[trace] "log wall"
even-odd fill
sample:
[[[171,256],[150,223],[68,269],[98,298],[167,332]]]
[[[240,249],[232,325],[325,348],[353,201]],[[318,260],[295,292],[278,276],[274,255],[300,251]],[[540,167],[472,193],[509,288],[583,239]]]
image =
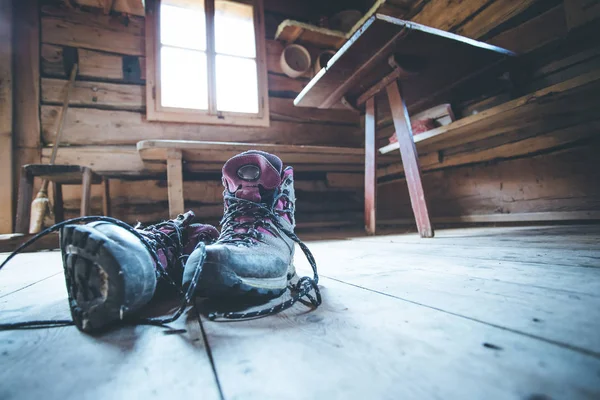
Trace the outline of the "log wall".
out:
[[[167,218],[168,205],[165,176],[154,174],[143,165],[135,148],[137,142],[144,139],[180,139],[264,143],[324,145],[355,147],[363,146],[358,114],[341,110],[302,109],[293,106],[293,100],[310,78],[292,79],[283,74],[278,60],[283,48],[281,43],[267,39],[267,64],[271,123],[269,128],[220,126],[158,122],[147,122],[145,115],[145,46],[143,9],[129,1],[115,1],[112,14],[106,15],[100,10],[98,2],[78,0],[69,7],[58,1],[44,2],[40,8],[40,133],[42,161],[47,161],[54,142],[56,124],[68,75],[73,63],[79,63],[79,73],[73,90],[67,115],[57,162],[76,163],[90,166],[95,170],[118,175],[131,175],[134,180],[112,179],[110,185],[113,216],[129,222],[149,222]],[[305,225],[325,220],[346,221],[349,212],[355,225],[360,220],[361,198],[358,188],[328,188],[325,170],[324,172],[299,176],[299,196],[303,201],[298,208],[298,222]],[[222,187],[218,176],[193,176],[184,186],[186,207],[192,209],[204,220],[216,222],[222,214]],[[80,186],[63,188],[67,218],[79,214]],[[286,17],[286,9],[277,2],[266,2],[275,19]],[[101,193],[99,187],[93,189],[93,213],[101,213]],[[287,17],[306,16],[304,7],[290,7]],[[319,49],[310,48],[315,54]]]
[[[267,128],[211,127],[202,125],[149,122],[145,119],[145,87],[144,16],[138,0],[114,0],[111,14],[102,13],[103,0],[19,0],[15,9],[15,98],[14,140],[16,165],[48,159],[54,139],[54,123],[71,64],[79,62],[80,71],[67,116],[64,138],[66,147],[59,152],[58,160],[80,163],[102,171],[127,172],[134,177],[110,181],[114,216],[129,221],[152,222],[167,217],[166,183],[163,176],[148,176],[134,146],[137,140],[155,138],[187,139],[360,147],[364,138],[356,113],[295,108],[291,101],[310,78],[290,79],[278,67],[282,44],[272,40],[277,24],[286,18],[310,21],[324,2],[265,0],[271,126]],[[494,139],[424,155],[426,189],[433,204],[432,214],[437,218],[478,214],[497,215],[542,212],[596,210],[596,186],[584,171],[597,167],[591,156],[598,145],[593,136],[598,132],[598,122],[594,117],[594,103],[559,102],[555,99],[548,104],[533,104],[512,127],[496,122],[503,133]],[[598,45],[590,45],[590,21],[598,10],[582,13],[576,0],[488,0],[406,0],[407,19],[488,42],[525,54],[513,81],[500,77],[472,90],[452,92],[452,103],[458,115],[470,115],[531,92],[564,81],[600,67]],[[318,222],[362,224],[362,176],[358,174],[329,174],[325,172],[299,175],[299,222],[307,226]],[[186,203],[206,220],[215,221],[222,213],[219,176],[197,176],[184,187]],[[387,219],[405,218],[411,210],[393,187],[403,191],[402,168],[398,163],[394,174],[380,185],[381,216]],[[506,198],[519,198],[521,190],[538,191],[537,180],[548,183],[555,176],[569,173],[571,160],[577,160],[572,181],[566,178],[539,197],[548,199],[544,206],[532,196],[503,206]],[[78,213],[79,187],[64,188],[67,218]],[[378,136],[381,145],[391,133],[385,107],[380,107]],[[100,188],[94,188],[93,212],[100,212]],[[518,183],[520,168],[529,168],[520,187]],[[439,183],[445,180],[453,182],[452,189]],[[593,88],[581,88],[589,96]],[[553,134],[563,141],[556,145]],[[567,111],[560,108],[565,104],[572,107]]]
[[[443,149],[430,152],[425,148],[420,155],[425,189],[433,221],[437,223],[546,221],[551,220],[600,220],[600,181],[597,176],[600,165],[597,156],[600,146],[600,80],[600,45],[595,38],[599,35],[598,24],[578,13],[580,19],[573,23],[569,22],[576,2],[568,1],[495,1],[465,18],[465,7],[474,2],[463,2],[455,19],[446,23],[445,29],[505,47],[522,54],[512,80],[501,77],[476,91],[457,92],[451,101],[457,116],[469,116],[535,91],[547,88],[547,95],[539,98],[532,97],[522,106],[469,126],[455,133],[473,139],[468,143],[453,147],[450,141]],[[402,166],[398,163],[378,172],[387,176],[379,186],[378,201],[380,223],[414,225]],[[378,138],[383,145],[394,130],[384,108],[379,117]],[[482,26],[482,22],[502,19],[497,26]],[[442,2],[430,1],[421,12]],[[586,82],[568,90],[569,82]]]

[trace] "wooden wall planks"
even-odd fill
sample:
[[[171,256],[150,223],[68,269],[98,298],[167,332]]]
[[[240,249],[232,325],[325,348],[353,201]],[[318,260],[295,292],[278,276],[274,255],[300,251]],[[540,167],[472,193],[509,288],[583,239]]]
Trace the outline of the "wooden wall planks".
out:
[[[119,84],[99,82],[76,81],[72,89],[69,104],[71,106],[86,106],[136,111],[143,111],[145,107],[145,88],[139,85]],[[63,98],[66,88],[67,80],[54,79],[50,78],[43,78],[41,85],[41,99],[44,104],[58,105],[62,105]]]
[[[146,121],[145,116],[138,112],[105,110],[86,108],[70,108],[67,113],[63,136],[63,143],[74,145],[101,145],[134,144],[143,139],[167,139],[225,141],[259,143],[329,145],[342,143],[347,147],[360,147],[361,141],[360,128],[346,125],[335,125],[323,123],[304,123],[281,121],[272,121],[269,128],[222,126],[211,126],[195,124],[178,124]],[[45,143],[53,143],[55,121],[58,115],[59,106],[43,105],[41,109],[42,129],[42,136]]]
[[[0,187],[2,187],[0,194],[0,234],[11,233],[13,225],[12,217],[13,203],[13,179],[12,175],[13,161],[13,74],[12,63],[13,59],[12,36],[12,0],[0,0]]]
[[[69,115],[71,129],[66,135],[68,143],[79,147],[60,149],[59,158],[71,163],[81,162],[101,170],[131,170],[133,174],[145,173],[154,174],[161,170],[142,163],[132,145],[138,139],[174,137],[196,139],[294,143],[347,146],[361,146],[363,142],[357,115],[349,111],[330,111],[294,108],[291,100],[307,82],[308,77],[293,80],[282,74],[278,61],[283,44],[267,39],[267,53],[272,127],[265,130],[222,127],[215,129],[188,125],[147,123],[144,117],[144,76],[130,71],[144,69],[143,38],[143,13],[125,9],[132,6],[130,0],[115,0],[114,11],[132,14],[128,17],[116,14],[109,15],[77,9],[61,9],[51,6],[44,7],[42,15],[41,80],[41,109],[44,143],[52,142],[52,127],[69,60],[74,57],[80,64],[80,79],[76,85]],[[428,2],[415,2],[415,21],[474,37],[491,36],[490,42],[518,51],[530,51],[566,35],[565,13],[562,3],[522,23],[514,23],[534,7],[540,7],[541,0],[518,2],[499,0],[482,2],[470,1],[465,2],[432,0]],[[464,163],[478,163],[560,147],[595,135],[598,127],[590,114],[574,125],[574,119],[554,106],[548,105],[547,122],[539,118],[529,118],[529,113],[536,116],[536,107],[517,116],[514,123],[503,127],[500,119],[494,127],[478,126],[464,134],[473,135],[473,144],[461,147],[441,146],[443,152],[431,151],[421,156],[421,163],[429,170],[454,166]],[[138,205],[139,195],[130,195],[122,214],[160,216],[166,199],[158,200],[151,206]],[[307,12],[306,4],[296,4],[294,12],[300,15]],[[402,173],[402,165],[389,166],[387,172]],[[98,0],[77,0],[81,4],[94,7]],[[113,45],[114,40],[105,40],[117,37],[123,42]],[[390,136],[381,129],[377,136]],[[480,197],[482,207],[489,199]],[[205,212],[215,214],[211,205]],[[549,129],[557,121],[559,129]],[[77,205],[67,195],[67,202]],[[274,8],[283,6],[272,1]],[[474,146],[482,146],[479,151],[474,151]]]
[[[140,56],[145,54],[144,19],[140,17],[111,16],[88,12],[75,8],[67,9],[51,6],[43,6],[42,11],[42,41],[45,43],[99,50],[129,55]]]
[[[424,173],[423,182],[429,199],[432,218],[437,218],[476,215],[551,212],[562,212],[598,210],[600,206],[600,191],[595,174],[589,172],[600,170],[600,162],[596,156],[600,148],[600,139],[596,139],[571,148],[537,156],[520,158],[484,165],[461,166],[456,168]],[[379,185],[379,210],[382,220],[411,217],[409,199],[404,179]]]

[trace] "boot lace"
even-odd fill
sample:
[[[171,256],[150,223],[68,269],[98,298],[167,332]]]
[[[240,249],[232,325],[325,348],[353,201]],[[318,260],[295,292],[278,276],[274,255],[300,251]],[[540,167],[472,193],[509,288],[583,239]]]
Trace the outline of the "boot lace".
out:
[[[323,302],[318,284],[319,278],[315,259],[306,245],[290,230],[283,226],[280,219],[276,213],[288,214],[292,219],[294,214],[293,202],[286,201],[287,206],[282,210],[273,211],[275,205],[282,197],[286,198],[289,193],[283,192],[276,196],[271,207],[233,196],[228,193],[224,193],[225,201],[228,206],[221,223],[223,229],[217,243],[226,244],[226,243],[249,246],[260,240],[263,234],[257,227],[261,227],[274,235],[273,225],[300,246],[313,271],[313,278],[306,276],[299,279],[295,284],[290,282],[287,289],[292,293],[291,298],[275,306],[256,311],[240,312],[213,312],[208,314],[209,319],[213,320],[218,318],[231,319],[250,319],[278,313],[291,307],[305,296],[315,309]],[[266,222],[270,221],[272,225]]]
[[[143,244],[151,255],[157,266],[156,270],[157,278],[161,278],[176,290],[181,298],[181,303],[177,310],[172,316],[164,318],[140,318],[127,321],[134,324],[162,326],[175,321],[181,316],[192,299],[200,271],[196,271],[194,283],[186,293],[182,292],[181,285],[174,281],[168,271],[178,267],[182,269],[187,256],[181,257],[169,257],[168,249],[175,250],[174,254],[179,254],[179,250],[183,248],[183,230],[181,226],[172,221],[167,221],[144,228],[135,228],[115,218],[99,216],[88,216],[67,220],[56,224],[39,233],[21,245],[0,264],[0,270],[13,258],[42,237],[58,231],[66,225],[77,223],[87,223],[99,221],[108,222],[125,229],[135,235]],[[0,330],[21,329],[29,329],[55,327],[74,325],[72,320],[38,320],[21,322],[0,324]],[[167,265],[162,264],[158,255],[160,249],[167,255]],[[173,233],[168,234],[159,230],[166,227],[172,228]],[[204,243],[200,242],[196,249],[204,250]]]

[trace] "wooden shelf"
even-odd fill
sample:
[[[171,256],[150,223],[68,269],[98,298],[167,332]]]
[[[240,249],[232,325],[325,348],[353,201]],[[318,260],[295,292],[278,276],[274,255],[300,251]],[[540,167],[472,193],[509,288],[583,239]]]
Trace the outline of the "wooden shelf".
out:
[[[278,27],[275,38],[277,40],[283,41],[289,44],[297,42],[311,44],[320,48],[326,48],[337,49],[343,45],[348,38],[343,32],[319,27],[305,23],[288,19],[283,21]]]
[[[393,17],[400,18],[404,17],[410,8],[403,4],[398,4],[394,1],[386,0],[376,0],[372,6],[360,20],[347,32],[328,29],[297,21],[291,20],[285,20],[278,27],[275,39],[283,41],[289,44],[296,42],[310,44],[322,48],[338,49],[373,15],[377,13],[382,13]]]
[[[495,158],[525,154],[553,147],[595,134],[594,121],[587,125],[586,117],[573,115],[573,119],[581,124],[556,126],[552,117],[563,111],[569,105],[584,103],[593,104],[597,101],[597,89],[600,82],[600,69],[558,84],[543,89],[449,124],[414,136],[414,141],[420,156],[421,169],[426,170],[474,162],[488,161]],[[445,156],[441,158],[437,151],[452,148],[454,153],[462,145],[473,150],[472,157],[467,157],[466,153],[455,154],[451,160]],[[378,178],[402,172],[402,167],[397,161],[395,165],[378,169]],[[392,143],[379,149],[379,154],[388,154],[399,148],[397,143]],[[482,152],[477,153],[478,143],[488,139],[494,142],[494,147],[488,149],[482,148]],[[501,151],[497,147],[503,145],[503,141],[495,139],[504,137],[507,141],[510,135],[514,136],[511,142],[506,142],[506,148]],[[522,129],[524,115],[528,115],[527,132],[519,133]],[[514,140],[519,134],[524,140],[529,138],[528,145]]]

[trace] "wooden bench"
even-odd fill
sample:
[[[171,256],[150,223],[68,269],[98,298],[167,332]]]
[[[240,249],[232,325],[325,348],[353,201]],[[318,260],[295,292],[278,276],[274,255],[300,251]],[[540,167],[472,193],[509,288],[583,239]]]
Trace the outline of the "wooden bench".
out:
[[[169,216],[173,217],[184,211],[183,178],[184,170],[191,172],[221,172],[224,163],[230,158],[242,152],[250,150],[260,150],[275,154],[281,158],[285,165],[293,166],[296,171],[341,172],[359,172],[364,170],[364,149],[358,148],[314,146],[217,142],[174,140],[145,140],[137,143],[137,150],[144,163],[153,165],[166,163],[168,186]],[[384,167],[393,164],[395,157],[391,156],[379,157],[379,166]]]

